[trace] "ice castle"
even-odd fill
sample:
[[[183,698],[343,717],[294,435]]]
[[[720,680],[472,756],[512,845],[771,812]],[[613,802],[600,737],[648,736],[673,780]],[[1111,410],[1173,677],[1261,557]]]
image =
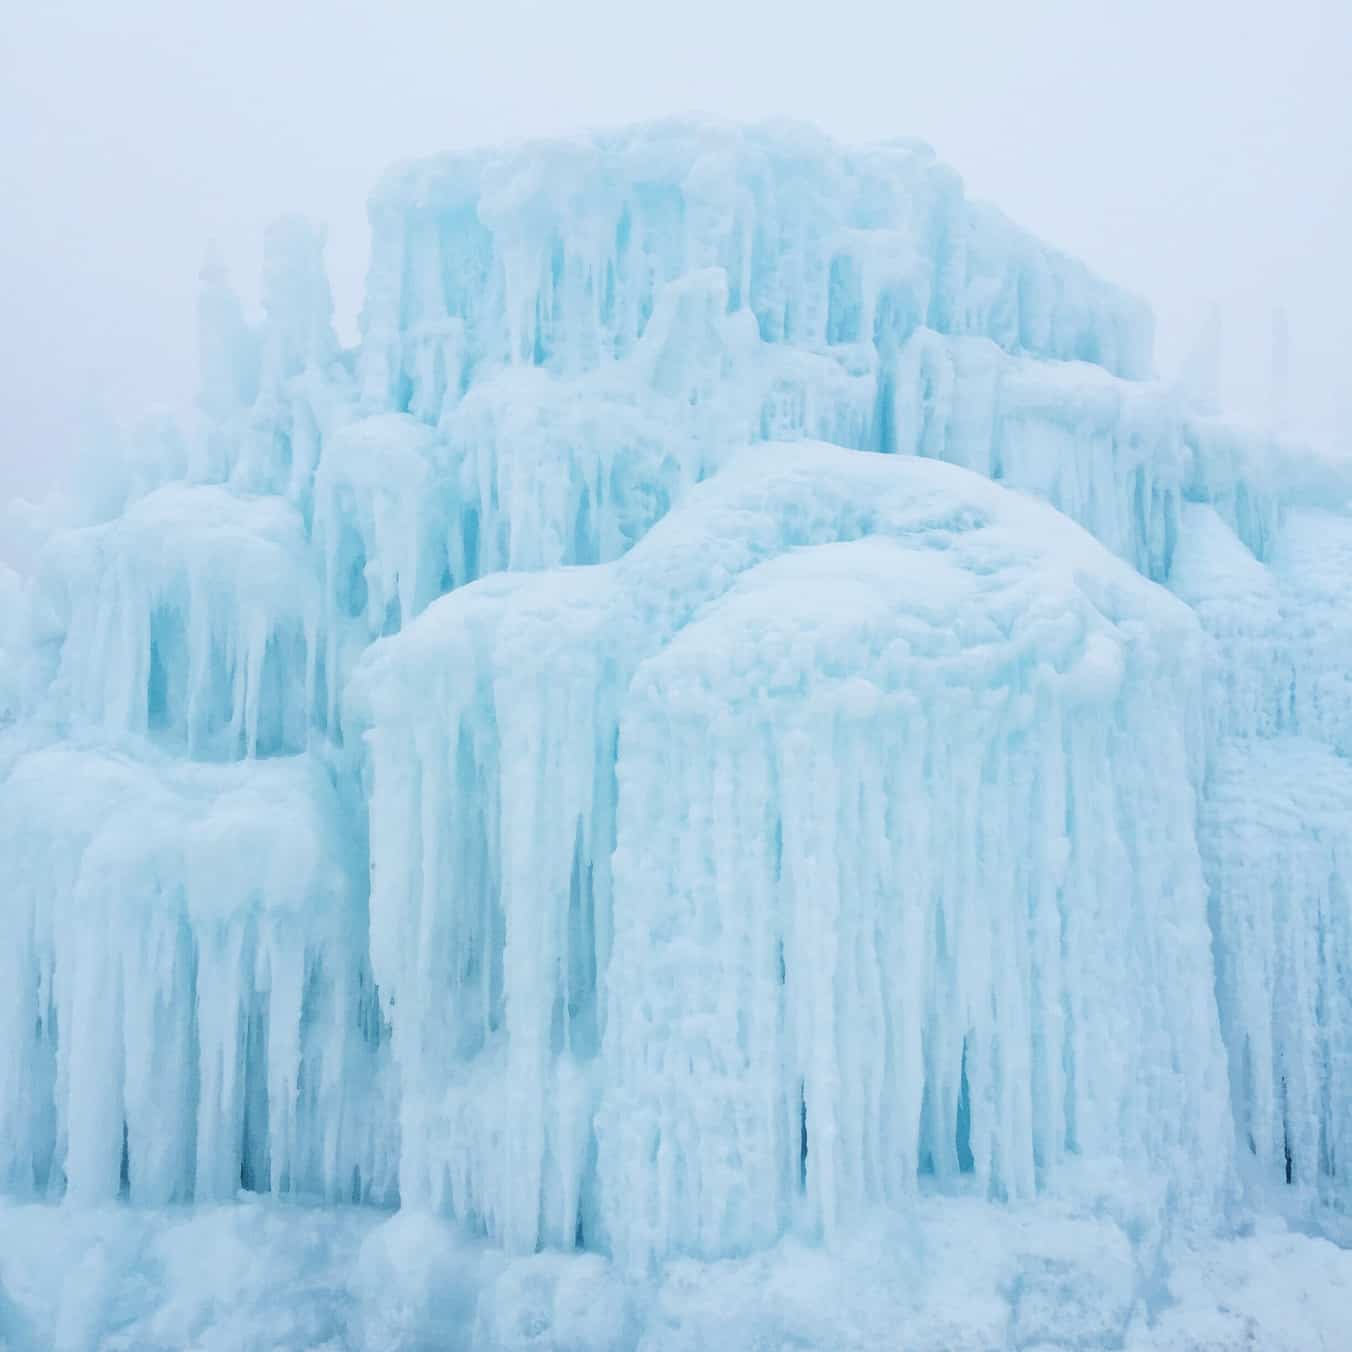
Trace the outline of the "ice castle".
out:
[[[829,1253],[874,1214],[984,1199],[1017,1214],[1107,1163],[1151,1193],[1171,1230],[1218,1235],[1273,1209],[1316,1228],[1352,1207],[1352,466],[1224,418],[1154,375],[1150,311],[981,203],[919,142],[844,149],[807,128],[676,122],[397,166],[371,197],[373,249],[357,347],[336,340],[318,230],[288,218],[267,234],[261,323],[248,322],[215,260],[201,274],[199,428],[147,425],[74,526],[51,532],[30,582],[0,590],[0,1190],[75,1206],[232,1202],[243,1190],[444,1215],[507,1254],[584,1250],[639,1282],[679,1261],[743,1260],[793,1237]]]

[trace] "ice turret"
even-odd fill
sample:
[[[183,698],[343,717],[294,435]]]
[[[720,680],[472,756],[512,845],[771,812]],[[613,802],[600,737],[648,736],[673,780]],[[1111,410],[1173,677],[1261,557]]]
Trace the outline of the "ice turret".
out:
[[[308,369],[324,370],[337,354],[338,347],[332,326],[332,298],[323,261],[324,231],[300,217],[283,217],[267,229],[264,244],[263,302],[265,321],[260,382],[263,392],[279,396],[288,381]]]
[[[199,274],[201,285],[198,301],[199,406],[210,420],[224,419],[249,406],[257,395],[258,357],[256,337],[246,323],[237,296],[229,284],[227,271],[218,247],[213,244],[208,251]]]
[[[332,324],[332,299],[323,260],[324,232],[300,217],[285,217],[270,225],[265,238],[263,280],[264,321],[259,332],[260,352],[258,397],[243,422],[229,476],[231,483],[245,492],[284,493],[308,515],[322,436],[344,418],[351,395]]]
[[[1183,396],[1193,410],[1201,414],[1214,415],[1221,411],[1220,387],[1223,346],[1223,330],[1219,306],[1213,305],[1197,338],[1181,366],[1176,383]]]

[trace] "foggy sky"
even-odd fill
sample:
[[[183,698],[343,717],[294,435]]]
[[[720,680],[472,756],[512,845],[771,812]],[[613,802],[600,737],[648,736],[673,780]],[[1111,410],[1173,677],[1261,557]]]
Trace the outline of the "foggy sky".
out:
[[[246,304],[256,305],[263,225],[292,209],[326,222],[340,334],[353,340],[368,246],[364,198],[386,164],[409,156],[693,110],[747,120],[779,114],[809,120],[845,141],[919,135],[962,173],[970,191],[1151,302],[1158,318],[1157,365],[1171,375],[1215,302],[1222,306],[1227,404],[1264,417],[1273,307],[1289,310],[1292,414],[1307,434],[1328,441],[1352,349],[1352,2],[1331,0],[951,0],[920,5],[872,0],[560,0],[556,3],[304,0],[179,4],[163,0],[46,0],[6,16],[0,41],[0,532],[8,497],[40,494],[65,474],[91,413],[125,423],[156,403],[187,408],[195,380],[193,308],[197,271],[208,239],[217,239]]]

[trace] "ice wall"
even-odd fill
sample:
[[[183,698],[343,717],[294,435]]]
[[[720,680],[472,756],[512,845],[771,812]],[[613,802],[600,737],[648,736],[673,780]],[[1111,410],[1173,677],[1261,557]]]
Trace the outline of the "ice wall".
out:
[[[1346,782],[1352,699],[1346,668],[1352,484],[1346,465],[1232,423],[1151,377],[1149,311],[964,194],[960,179],[915,142],[846,150],[803,128],[670,122],[583,139],[436,159],[392,170],[372,197],[373,252],[359,346],[337,344],[319,230],[290,218],[267,234],[261,318],[246,317],[215,257],[202,268],[200,424],[185,435],[152,419],[108,462],[76,523],[51,535],[30,586],[0,583],[0,908],[10,933],[0,1014],[0,1180],[13,1191],[139,1202],[231,1196],[238,1187],[444,1210],[516,1249],[578,1246],[648,1260],[747,1253],[794,1229],[835,1243],[866,1208],[969,1189],[1013,1202],[1073,1184],[1075,1161],[1113,1161],[1194,1220],[1287,1186],[1310,1208],[1348,1204]]]

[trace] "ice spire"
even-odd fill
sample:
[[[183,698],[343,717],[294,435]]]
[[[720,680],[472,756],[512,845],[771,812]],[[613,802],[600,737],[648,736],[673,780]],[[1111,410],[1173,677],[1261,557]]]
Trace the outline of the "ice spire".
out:
[[[216,241],[211,240],[198,276],[202,284],[197,307],[200,384],[198,405],[211,420],[223,419],[252,402],[257,387],[257,356],[256,341],[246,322],[238,299],[230,283],[222,254]]]
[[[261,378],[263,387],[271,390],[307,367],[325,367],[339,347],[332,326],[333,303],[323,259],[325,231],[300,217],[290,216],[275,220],[266,230],[264,255],[263,304],[266,317]]]
[[[1220,306],[1213,304],[1193,345],[1180,367],[1176,382],[1177,387],[1190,406],[1200,413],[1214,414],[1220,411],[1220,389],[1223,352],[1223,333]]]
[[[342,404],[342,374],[331,369],[340,349],[333,327],[333,303],[323,259],[325,231],[299,216],[287,216],[274,221],[265,233],[262,296],[264,321],[261,327],[257,395],[228,475],[233,485],[251,492],[283,492],[308,514],[310,486],[327,409]]]

